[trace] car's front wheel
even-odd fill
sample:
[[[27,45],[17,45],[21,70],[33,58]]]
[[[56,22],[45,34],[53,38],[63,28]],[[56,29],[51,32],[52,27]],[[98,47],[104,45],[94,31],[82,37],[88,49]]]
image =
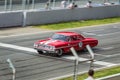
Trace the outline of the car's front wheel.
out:
[[[38,52],[37,50],[38,54],[42,54],[43,52],[38,50]]]
[[[57,51],[56,49],[57,56],[60,57],[64,54],[63,53],[62,49],[58,49]]]

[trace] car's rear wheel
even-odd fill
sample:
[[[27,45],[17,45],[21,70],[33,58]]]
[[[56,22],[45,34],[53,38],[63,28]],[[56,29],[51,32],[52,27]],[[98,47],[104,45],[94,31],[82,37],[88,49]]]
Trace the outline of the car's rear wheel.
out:
[[[57,51],[56,49],[57,56],[60,57],[64,54],[63,53],[62,49],[58,49]]]
[[[38,52],[37,50],[38,54],[42,54],[43,52],[38,50]]]

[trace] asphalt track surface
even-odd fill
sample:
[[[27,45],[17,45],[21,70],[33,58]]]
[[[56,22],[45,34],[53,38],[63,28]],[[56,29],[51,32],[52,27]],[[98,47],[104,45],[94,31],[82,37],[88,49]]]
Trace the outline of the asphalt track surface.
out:
[[[51,80],[63,77],[64,76],[68,76],[73,74],[74,68],[74,58],[72,54],[71,53],[64,55],[62,55],[64,56],[59,58],[57,57],[52,57],[52,56],[47,54],[41,55],[37,54],[37,53],[33,48],[33,43],[37,40],[47,38],[51,36],[54,32],[52,31],[47,31],[49,32],[38,33],[40,32],[33,34],[35,33],[28,35],[19,35],[11,36],[9,35],[5,37],[0,37],[0,80],[11,80],[12,78],[12,72],[6,60],[9,58],[10,58],[14,65],[16,69],[16,80]],[[98,39],[99,40],[99,44],[97,47],[93,48],[93,50],[95,54],[95,59],[94,66],[95,70],[97,68],[108,67],[118,65],[120,64],[120,23],[116,24],[105,25],[94,27],[81,28],[64,30],[65,31],[72,31],[77,32],[82,34],[86,37],[93,37]],[[88,71],[90,63],[88,62],[84,63],[79,63],[78,68],[78,73],[80,73]],[[90,56],[88,52],[86,51],[81,51],[83,52],[78,52],[79,58],[80,56],[80,61],[83,59],[89,59]]]

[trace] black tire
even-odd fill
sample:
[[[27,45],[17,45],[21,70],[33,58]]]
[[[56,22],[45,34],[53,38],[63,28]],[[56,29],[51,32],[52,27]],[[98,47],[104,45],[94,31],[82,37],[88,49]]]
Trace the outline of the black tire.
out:
[[[43,52],[42,51],[38,51],[37,50],[38,54],[43,54]]]
[[[63,54],[63,53],[62,49],[55,50],[57,51],[57,57],[61,57]]]

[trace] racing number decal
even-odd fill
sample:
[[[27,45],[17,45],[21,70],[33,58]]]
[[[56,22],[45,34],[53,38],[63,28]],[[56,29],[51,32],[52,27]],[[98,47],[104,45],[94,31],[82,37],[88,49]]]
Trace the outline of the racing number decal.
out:
[[[83,43],[81,42],[79,42],[79,47],[82,48]]]

